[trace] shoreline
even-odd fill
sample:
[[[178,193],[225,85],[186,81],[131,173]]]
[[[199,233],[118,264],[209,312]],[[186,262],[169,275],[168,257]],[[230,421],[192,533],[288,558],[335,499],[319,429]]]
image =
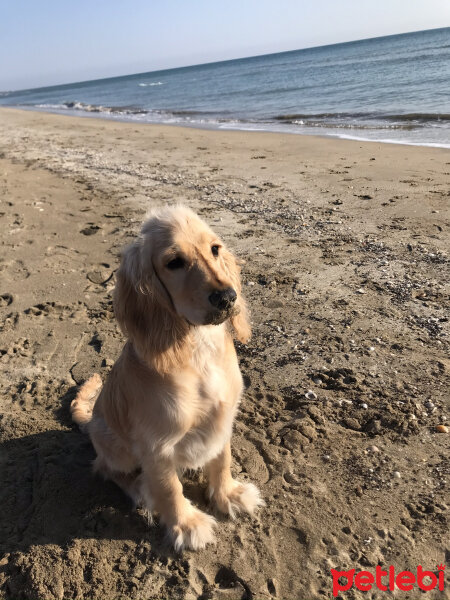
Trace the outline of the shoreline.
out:
[[[435,429],[449,417],[450,351],[448,234],[450,229],[448,178],[450,159],[447,150],[261,132],[223,131],[89,119],[5,108],[0,112],[1,271],[0,310],[0,503],[0,599],[29,598],[181,598],[316,598],[332,596],[331,568],[374,571],[376,564],[414,571],[417,565],[432,571],[446,559],[449,435]],[[196,553],[172,554],[165,544],[163,530],[131,506],[115,486],[92,475],[93,448],[70,420],[69,406],[79,384],[96,371],[105,378],[125,342],[113,316],[112,293],[120,252],[136,235],[148,208],[182,202],[194,209],[241,259],[243,288],[252,318],[253,337],[248,345],[236,347],[245,384],[232,442],[234,476],[258,484],[267,505],[254,519],[219,520],[216,545]],[[198,473],[182,478],[187,496],[208,513],[203,475]]]
[[[212,131],[234,131],[278,134],[282,135],[287,134],[338,140],[349,140],[364,143],[372,143],[393,144],[403,146],[414,146],[430,148],[450,149],[450,141],[445,143],[437,142],[415,141],[388,139],[372,139],[344,133],[315,133],[313,127],[308,127],[308,131],[280,129],[276,129],[277,123],[267,123],[268,127],[258,128],[258,123],[242,123],[242,127],[229,125],[209,124],[182,122],[173,123],[167,122],[147,121],[117,116],[113,116],[107,112],[103,114],[94,110],[92,115],[88,111],[62,110],[49,110],[35,106],[30,107],[22,106],[11,106],[1,105],[0,109],[24,111],[58,115],[66,117],[89,119],[94,119],[138,125],[150,125],[174,127]],[[324,128],[322,128],[332,132],[334,128]],[[344,129],[350,130],[353,128],[349,127]]]

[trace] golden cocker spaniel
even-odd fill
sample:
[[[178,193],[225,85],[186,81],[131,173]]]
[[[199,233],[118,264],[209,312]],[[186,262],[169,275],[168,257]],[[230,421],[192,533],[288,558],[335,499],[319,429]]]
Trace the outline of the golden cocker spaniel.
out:
[[[104,386],[98,374],[93,375],[80,389],[71,406],[73,420],[89,433],[97,454],[94,464],[95,471],[114,481],[139,504],[143,504],[150,513],[157,512],[165,525],[175,549],[199,549],[214,541],[215,519],[196,508],[184,496],[178,473],[185,469],[205,468],[209,496],[219,511],[234,517],[239,510],[251,513],[263,503],[258,490],[253,484],[240,482],[232,478],[230,440],[243,385],[232,337],[246,343],[251,333],[236,260],[223,243],[201,219],[189,209],[179,206],[154,212],[144,224],[138,239],[123,252],[114,295],[115,315],[128,339]]]

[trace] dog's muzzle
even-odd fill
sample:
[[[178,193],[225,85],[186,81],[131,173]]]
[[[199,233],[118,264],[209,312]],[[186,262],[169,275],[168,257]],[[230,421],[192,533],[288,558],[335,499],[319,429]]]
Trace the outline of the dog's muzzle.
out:
[[[206,320],[206,324],[212,324],[219,325],[229,318],[237,315],[240,311],[240,307],[236,304],[237,296],[236,291],[231,288],[226,288],[228,289],[215,291],[209,295],[209,302],[215,308],[209,314]]]
[[[221,311],[226,312],[230,311],[235,303],[237,298],[237,294],[235,290],[231,287],[223,290],[217,290],[210,294],[209,301],[213,307]]]

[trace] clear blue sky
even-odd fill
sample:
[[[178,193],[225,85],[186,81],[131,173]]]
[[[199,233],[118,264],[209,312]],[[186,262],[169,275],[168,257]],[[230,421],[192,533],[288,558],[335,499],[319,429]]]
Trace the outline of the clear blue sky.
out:
[[[0,0],[0,90],[16,89],[72,82],[275,52],[418,30],[450,26],[450,0],[129,0]]]

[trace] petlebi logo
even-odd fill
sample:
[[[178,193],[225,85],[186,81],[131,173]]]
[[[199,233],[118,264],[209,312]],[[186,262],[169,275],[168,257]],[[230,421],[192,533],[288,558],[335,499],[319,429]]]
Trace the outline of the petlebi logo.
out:
[[[345,570],[339,571],[331,568],[331,573],[333,580],[333,596],[336,597],[341,592],[349,591],[353,586],[362,591],[370,591],[373,587],[377,588],[381,591],[393,591],[397,589],[401,591],[410,591],[414,589],[418,589],[424,591],[428,591],[436,589],[443,592],[445,583],[445,565],[439,563],[436,567],[437,573],[423,568],[420,564],[414,572],[405,570],[397,572],[393,566],[386,567],[386,570],[379,566],[377,566],[374,573],[369,571],[360,571],[356,574],[356,569]]]

